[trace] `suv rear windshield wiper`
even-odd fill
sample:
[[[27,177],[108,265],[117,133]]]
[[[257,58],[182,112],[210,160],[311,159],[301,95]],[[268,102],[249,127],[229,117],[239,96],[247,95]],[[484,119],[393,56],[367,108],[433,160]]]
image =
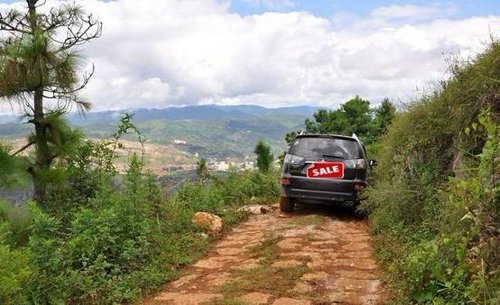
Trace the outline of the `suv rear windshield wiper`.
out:
[[[345,157],[336,155],[324,154],[322,155],[323,157],[332,158],[345,159]]]

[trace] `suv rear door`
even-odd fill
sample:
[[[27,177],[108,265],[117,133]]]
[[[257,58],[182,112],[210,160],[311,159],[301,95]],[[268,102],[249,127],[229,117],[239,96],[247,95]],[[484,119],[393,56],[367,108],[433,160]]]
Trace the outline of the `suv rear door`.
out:
[[[366,158],[362,146],[356,139],[347,137],[317,135],[309,135],[305,136],[298,136],[289,149],[285,166],[284,171],[293,176],[306,177],[308,168],[315,162],[327,161],[328,162],[344,162],[344,174],[342,180],[353,180],[357,179],[362,180],[366,180]],[[307,188],[311,189],[326,190],[331,187],[329,183],[308,183]]]

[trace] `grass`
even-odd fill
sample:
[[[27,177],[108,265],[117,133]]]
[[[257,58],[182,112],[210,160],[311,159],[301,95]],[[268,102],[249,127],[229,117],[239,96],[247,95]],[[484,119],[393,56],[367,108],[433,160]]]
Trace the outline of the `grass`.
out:
[[[320,215],[310,215],[302,217],[297,217],[293,218],[290,222],[291,225],[300,226],[310,226],[308,225],[320,226],[324,225],[326,221],[326,219]]]
[[[274,232],[268,232],[265,236],[263,241],[258,245],[254,247],[249,250],[250,256],[253,258],[260,258],[259,263],[263,265],[270,265],[274,261],[280,257],[280,250],[277,243],[284,238],[280,235],[278,235]]]
[[[233,227],[241,222],[246,221],[244,220],[248,219],[248,214],[245,213],[240,211],[234,210],[227,210],[229,211],[224,211],[221,215],[223,222],[224,225],[223,230],[226,231],[230,230]]]
[[[299,279],[306,273],[311,272],[307,265],[307,260],[296,266],[284,267],[272,267],[271,264],[281,257],[280,249],[277,245],[279,241],[284,237],[274,232],[267,232],[262,242],[248,251],[251,258],[258,258],[260,265],[257,267],[245,270],[234,271],[232,274],[233,279],[222,286],[221,291],[224,295],[223,299],[215,300],[208,304],[215,305],[232,305],[247,304],[237,298],[241,295],[252,292],[258,292],[271,294],[275,297],[291,296],[295,295],[292,291]]]
[[[304,264],[295,266],[278,268],[265,265],[250,269],[235,272],[235,279],[225,284],[222,288],[222,294],[230,299],[245,293],[256,292],[269,293],[276,297],[290,296],[294,293],[289,292],[294,288],[296,283],[302,276],[311,270]]]
[[[208,302],[203,303],[201,304],[208,305],[248,305],[250,304],[242,300],[235,298],[227,298],[229,299],[223,298],[217,298]]]

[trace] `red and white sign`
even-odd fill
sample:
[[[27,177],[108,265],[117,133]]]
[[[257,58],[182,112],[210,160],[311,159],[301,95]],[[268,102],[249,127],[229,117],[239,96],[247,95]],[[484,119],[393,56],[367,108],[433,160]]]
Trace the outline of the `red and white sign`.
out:
[[[334,178],[339,179],[343,178],[344,174],[344,164],[341,162],[316,162],[307,168],[307,178]]]

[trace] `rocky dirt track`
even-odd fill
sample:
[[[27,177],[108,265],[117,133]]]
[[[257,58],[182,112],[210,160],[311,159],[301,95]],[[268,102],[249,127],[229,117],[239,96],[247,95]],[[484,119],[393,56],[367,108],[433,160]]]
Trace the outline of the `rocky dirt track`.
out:
[[[340,304],[383,304],[383,286],[378,275],[378,268],[372,253],[366,220],[355,217],[345,211],[329,207],[299,207],[295,213],[285,215],[280,213],[276,207],[268,214],[250,216],[249,220],[224,235],[204,258],[186,269],[183,277],[166,285],[160,293],[146,300],[142,304],[267,304],[282,305],[309,304],[313,305]]]

